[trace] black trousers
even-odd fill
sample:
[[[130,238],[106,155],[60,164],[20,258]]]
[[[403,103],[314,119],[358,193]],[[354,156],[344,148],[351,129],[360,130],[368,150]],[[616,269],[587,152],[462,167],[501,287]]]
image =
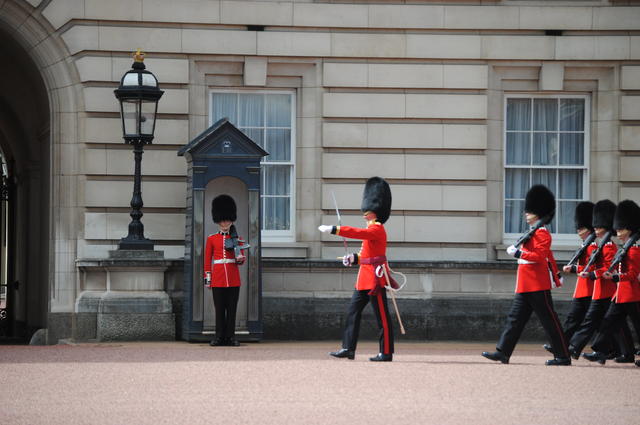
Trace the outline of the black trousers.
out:
[[[640,303],[636,302],[624,303],[618,303],[612,302],[609,307],[600,325],[598,332],[598,336],[596,337],[592,346],[595,351],[601,352],[605,352],[609,346],[609,342],[612,336],[618,335],[624,332],[624,327],[629,327],[626,320],[628,316],[637,330],[640,325]],[[625,344],[623,344],[622,355],[634,355],[634,349],[633,340],[627,339]]]
[[[583,350],[598,329],[608,309],[611,302],[610,298],[606,298],[604,299],[592,300],[581,326],[574,334],[569,343],[578,353],[583,351]],[[608,340],[609,348],[605,351],[609,352],[612,348],[611,337]]]
[[[591,301],[591,297],[572,298],[571,308],[568,315],[565,320],[563,328],[566,340],[569,341],[580,327],[588,311]]]
[[[352,296],[347,315],[343,339],[342,347],[346,349],[355,351],[357,346],[362,312],[365,307],[370,301],[375,314],[379,331],[379,337],[380,353],[387,354],[394,353],[393,330],[387,303],[386,290],[382,290],[376,295],[368,295],[369,290],[355,290]]]
[[[501,336],[497,345],[498,350],[503,352],[507,357],[511,356],[522,332],[533,311],[539,319],[546,333],[552,347],[554,353],[554,357],[561,358],[569,358],[567,346],[558,316],[553,308],[553,304],[550,290],[545,290],[525,293],[516,293],[511,309],[508,315],[506,326]]]
[[[212,288],[212,293],[215,310],[216,322],[216,338],[221,339],[227,339],[234,338],[235,334],[235,327],[237,306],[239,298],[239,293],[240,287],[227,287],[217,288]]]

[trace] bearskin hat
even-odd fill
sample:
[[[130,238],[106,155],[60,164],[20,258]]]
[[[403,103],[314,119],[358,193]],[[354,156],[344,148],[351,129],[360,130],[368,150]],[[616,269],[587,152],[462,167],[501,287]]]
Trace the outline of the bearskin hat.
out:
[[[629,229],[633,233],[640,230],[640,208],[633,200],[624,200],[619,203],[615,212],[613,223],[613,228],[617,230],[620,229]]]
[[[365,185],[361,207],[361,211],[364,212],[370,211],[375,213],[379,222],[384,224],[389,218],[391,210],[392,197],[389,185],[382,177],[372,177],[367,180]]]
[[[609,230],[613,228],[613,223],[614,217],[616,210],[616,205],[611,201],[607,199],[599,201],[595,204],[593,211],[592,224],[594,228],[604,228]]]
[[[592,221],[594,204],[589,201],[584,201],[577,204],[575,211],[574,217],[575,229],[586,228],[593,232]]]
[[[227,220],[231,221],[235,221],[237,217],[236,208],[235,202],[231,196],[224,194],[220,195],[213,199],[211,206],[212,219],[216,223]]]
[[[526,212],[534,214],[541,219],[545,218],[545,223],[549,223],[552,219],[555,213],[555,198],[552,192],[544,185],[533,185],[526,194],[524,211]]]

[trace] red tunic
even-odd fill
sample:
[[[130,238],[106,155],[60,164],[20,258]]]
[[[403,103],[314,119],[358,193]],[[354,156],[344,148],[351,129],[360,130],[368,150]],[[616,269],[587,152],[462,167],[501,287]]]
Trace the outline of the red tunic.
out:
[[[614,294],[616,290],[616,284],[612,280],[602,279],[601,276],[609,267],[617,251],[616,245],[609,241],[603,248],[601,254],[588,272],[593,272],[596,278],[594,284],[592,299],[596,300],[601,299],[611,298]],[[596,250],[597,246],[595,243],[590,245],[587,251],[587,255],[590,257],[592,252]],[[580,272],[584,270],[584,265],[581,270],[579,267],[576,271]]]
[[[219,233],[208,236],[206,243],[204,259],[204,272],[212,272],[212,275],[210,287],[236,287],[240,286],[240,276],[238,266],[235,260],[235,254],[233,249],[223,249],[225,240],[230,238],[228,233]]]
[[[384,227],[381,223],[374,221],[369,221],[366,229],[347,226],[338,226],[336,229],[336,234],[344,237],[363,240],[361,249],[358,255],[360,260],[366,258],[378,257],[386,255],[387,236]],[[360,264],[357,280],[355,286],[356,290],[371,290],[376,286],[377,280],[375,273],[376,266],[372,264]],[[388,273],[388,265],[385,265]]]
[[[578,276],[577,279],[576,286],[574,291],[573,298],[591,297],[593,293],[594,285],[594,281],[588,278]],[[588,261],[590,257],[589,250],[592,246],[598,246],[594,243],[592,243],[578,260],[578,264],[576,266],[576,272],[579,273],[584,270],[584,268]]]
[[[638,280],[638,276],[640,273],[640,247],[634,246],[629,249],[626,256],[618,266],[618,271],[619,281],[617,284],[617,291],[614,297],[616,303],[627,303],[640,301],[640,283]]]
[[[551,248],[552,237],[546,228],[540,227],[533,235],[520,249],[521,253],[518,259],[518,265],[516,289],[515,293],[522,293],[546,290],[550,290],[552,286],[552,277],[549,268],[549,262],[552,257]]]

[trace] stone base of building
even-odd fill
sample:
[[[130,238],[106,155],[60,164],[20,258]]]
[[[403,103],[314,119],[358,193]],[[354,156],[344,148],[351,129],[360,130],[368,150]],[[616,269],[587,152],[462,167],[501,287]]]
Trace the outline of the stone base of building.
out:
[[[401,299],[397,300],[406,334],[401,335],[393,307],[389,305],[396,340],[447,340],[470,341],[497,341],[505,325],[507,316],[511,306],[512,299]],[[265,339],[300,340],[332,339],[341,340],[348,308],[349,298],[294,298],[266,297],[263,300],[265,331]],[[378,331],[373,310],[368,305],[363,312],[360,335],[361,339],[378,339]],[[546,342],[545,333],[537,318],[533,314],[520,340]],[[570,306],[570,301],[553,302],[562,322]]]

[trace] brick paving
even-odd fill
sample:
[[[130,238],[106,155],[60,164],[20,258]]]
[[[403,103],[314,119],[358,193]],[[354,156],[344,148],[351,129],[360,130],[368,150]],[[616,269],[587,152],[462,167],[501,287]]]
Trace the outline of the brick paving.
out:
[[[496,364],[481,357],[479,352],[493,349],[494,343],[398,343],[393,363],[371,363],[367,358],[375,353],[377,345],[372,342],[361,343],[355,361],[330,358],[326,353],[340,346],[338,342],[266,342],[246,344],[238,348],[212,348],[207,345],[179,342],[157,343],[108,343],[48,346],[0,346],[0,424],[377,424],[545,424],[562,425],[600,423],[615,424],[640,424],[640,368],[608,362],[604,367],[581,359],[569,367],[546,367],[543,362],[550,356],[537,344],[519,344],[509,365]]]

